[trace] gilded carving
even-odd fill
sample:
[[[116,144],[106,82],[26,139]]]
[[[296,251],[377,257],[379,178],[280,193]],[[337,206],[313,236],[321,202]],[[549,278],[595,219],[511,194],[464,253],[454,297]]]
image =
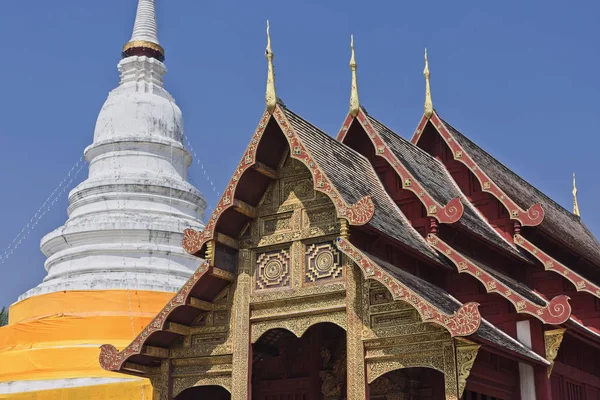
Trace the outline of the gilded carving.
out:
[[[232,391],[232,381],[231,377],[227,376],[211,376],[195,377],[183,377],[173,378],[173,398],[175,397],[185,390],[192,387],[209,386],[220,386],[224,388],[231,393]]]
[[[346,330],[346,312],[342,311],[323,314],[302,316],[293,318],[260,321],[252,323],[251,334],[251,342],[255,343],[263,334],[272,329],[280,328],[288,330],[298,337],[301,337],[310,327],[319,323],[328,322],[335,324]]]
[[[257,254],[256,267],[256,289],[278,288],[290,286],[290,256],[289,249],[281,249],[281,250]]]
[[[461,340],[455,339],[457,372],[458,380],[458,393],[457,397],[461,398],[467,383],[467,379],[470,373],[471,369],[475,362],[480,346],[464,339]]]
[[[341,261],[341,254],[334,245],[333,242],[326,242],[324,243],[315,243],[307,247],[305,264],[306,268],[305,277],[305,282],[316,282],[322,280],[341,278],[343,269]]]
[[[559,329],[550,330],[544,332],[545,349],[546,353],[546,358],[551,364],[548,368],[547,374],[549,379],[554,365],[554,361],[558,354],[559,349],[563,339],[564,333],[566,330],[564,327]]]
[[[366,399],[366,392],[365,359],[365,352],[362,337],[362,296],[361,292],[362,286],[362,275],[349,257],[344,256],[343,261],[346,266],[347,272],[346,276],[347,288],[347,302],[348,306],[346,311],[347,325],[347,392],[349,400]]]
[[[249,389],[249,374],[251,366],[250,347],[250,304],[249,306],[251,280],[249,273],[250,267],[249,265],[250,259],[248,250],[240,250],[240,269],[237,281],[236,289],[234,295],[234,309],[235,315],[233,320],[235,321],[233,328],[233,356],[232,365],[233,369],[232,376],[233,387],[231,388],[232,398],[239,399],[245,399],[249,398],[248,387]]]

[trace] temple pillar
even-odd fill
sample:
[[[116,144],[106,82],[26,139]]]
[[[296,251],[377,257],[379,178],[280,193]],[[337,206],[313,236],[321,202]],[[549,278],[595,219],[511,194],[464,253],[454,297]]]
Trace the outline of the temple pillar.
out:
[[[347,312],[347,400],[363,400],[368,399],[368,392],[366,374],[365,352],[362,337],[362,280],[361,273],[350,259],[344,255],[346,270]]]
[[[530,365],[519,363],[519,378],[521,399],[537,400],[536,394],[535,375],[534,368]],[[531,325],[529,320],[525,320],[516,322],[517,328],[517,338],[522,344],[530,349],[532,348]]]
[[[250,308],[249,304],[250,296],[250,287],[251,283],[250,272],[251,252],[248,250],[240,250],[239,255],[239,273],[237,279],[233,302],[234,306],[233,344],[232,377],[232,383],[231,400],[249,400],[251,397],[251,354],[250,331]]]
[[[171,361],[168,359],[161,361],[160,374],[153,376],[149,378],[152,384],[153,394],[152,399],[157,400],[172,400],[173,398],[172,377],[171,379],[172,366]]]

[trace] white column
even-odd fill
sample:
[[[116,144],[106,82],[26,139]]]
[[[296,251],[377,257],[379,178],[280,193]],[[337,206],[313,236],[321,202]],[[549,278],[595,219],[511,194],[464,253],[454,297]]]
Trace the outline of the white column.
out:
[[[535,379],[533,366],[522,363],[519,363],[519,367],[520,389],[521,399],[536,400]],[[530,321],[520,321],[516,323],[517,333],[517,338],[522,344],[530,349],[532,348],[531,332]]]

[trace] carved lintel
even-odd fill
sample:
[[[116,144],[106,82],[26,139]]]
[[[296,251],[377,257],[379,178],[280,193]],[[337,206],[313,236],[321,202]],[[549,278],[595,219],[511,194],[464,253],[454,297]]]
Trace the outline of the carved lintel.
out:
[[[188,305],[199,310],[204,311],[212,311],[216,308],[214,304],[194,297],[190,297]]]
[[[126,362],[122,367],[121,369],[125,371],[131,372],[137,375],[145,375],[156,374],[160,373],[159,369],[154,367],[145,366],[140,364],[138,364],[131,362]]]
[[[559,329],[549,330],[544,332],[545,349],[546,355],[546,359],[552,364],[548,368],[548,377],[549,379],[554,365],[554,361],[557,356],[564,334],[566,330],[564,327]]]
[[[172,333],[177,334],[183,336],[190,334],[191,328],[188,326],[183,325],[172,322],[167,322],[165,325],[163,330]]]
[[[265,176],[271,179],[275,180],[279,178],[278,172],[274,169],[260,162],[257,162],[251,167],[255,170]]]
[[[467,379],[474,364],[480,347],[481,346],[463,338],[456,338],[455,337],[457,374],[458,378],[458,398],[462,398],[462,396],[466,386]]]
[[[216,241],[228,247],[235,249],[239,249],[239,241],[229,236],[219,232],[217,232],[216,235]]]
[[[234,199],[232,205],[234,210],[240,213],[241,214],[253,219],[256,217],[256,207],[253,206],[242,201],[238,199]]]
[[[169,349],[160,347],[150,346],[144,346],[141,353],[140,354],[147,356],[158,358],[165,359],[169,357]]]

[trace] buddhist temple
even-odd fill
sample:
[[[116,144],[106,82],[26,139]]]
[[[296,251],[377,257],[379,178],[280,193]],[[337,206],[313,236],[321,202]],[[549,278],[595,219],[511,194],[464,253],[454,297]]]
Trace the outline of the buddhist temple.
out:
[[[110,93],[98,117],[92,143],[84,152],[90,175],[69,194],[68,219],[64,225],[43,237],[40,248],[46,257],[47,276],[41,284],[25,293],[10,308],[8,326],[0,329],[0,398],[15,400],[38,399],[130,399],[151,398],[150,381],[103,370],[98,362],[99,346],[108,342],[124,347],[148,324],[199,265],[197,258],[185,252],[181,246],[184,229],[201,229],[206,202],[200,192],[187,181],[187,170],[192,160],[189,152],[183,146],[183,121],[181,111],[161,82],[167,69],[163,63],[164,52],[158,40],[154,0],[139,0],[133,35],[124,48],[118,67],[121,77],[119,86]],[[135,12],[135,2],[131,2],[131,11]]]
[[[568,211],[505,166],[441,117],[442,112],[434,107],[428,56],[425,52],[425,99],[423,116],[415,116],[416,129],[410,141],[400,136],[364,108],[359,96],[357,57],[351,37],[351,89],[349,110],[336,136],[325,133],[280,101],[275,83],[274,54],[268,22],[266,107],[240,161],[204,229],[186,229],[182,247],[203,263],[140,334],[125,347],[109,343],[102,346],[99,363],[108,371],[150,379],[155,400],[221,399],[248,400],[312,399],[537,400],[579,400],[600,398],[600,285],[600,245],[581,220],[574,187],[574,211]]]
[[[11,306],[9,326],[0,329],[0,399],[257,400],[600,400],[600,244],[582,221],[573,174],[573,210],[567,210],[510,169],[443,118],[443,109],[435,107],[429,57],[424,50],[424,114],[414,116],[415,131],[409,139],[398,134],[363,104],[359,95],[359,47],[350,36],[349,107],[338,132],[323,132],[279,98],[286,87],[276,87],[275,66],[276,35],[266,23],[266,105],[256,127],[248,127],[247,146],[218,203],[203,224],[206,200],[186,179],[191,157],[183,144],[183,122],[180,109],[163,86],[165,51],[159,42],[154,0],[139,0],[133,35],[122,50],[120,85],[111,92],[99,115],[92,145],[85,150],[90,176],[70,193],[67,223],[42,239],[41,247],[46,257],[47,278]]]

